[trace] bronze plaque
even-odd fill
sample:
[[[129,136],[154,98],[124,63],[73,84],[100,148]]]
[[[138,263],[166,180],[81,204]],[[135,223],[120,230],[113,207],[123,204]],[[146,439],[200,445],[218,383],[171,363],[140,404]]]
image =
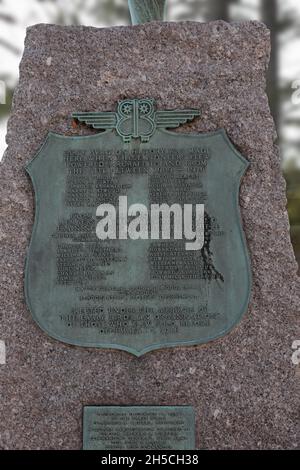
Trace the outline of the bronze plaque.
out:
[[[167,130],[194,118],[200,112],[192,110],[155,111],[153,100],[127,100],[119,103],[117,113],[75,113],[77,119],[105,132],[87,136],[71,137],[50,133],[41,149],[27,167],[35,189],[36,214],[26,265],[26,298],[34,319],[52,337],[73,345],[122,349],[137,355],[162,347],[200,344],[224,335],[238,323],[247,308],[250,290],[250,269],[239,209],[239,184],[248,164],[234,147],[223,130],[207,134],[183,134]]]
[[[195,450],[195,420],[193,408],[188,406],[84,406],[83,427],[83,450]]]

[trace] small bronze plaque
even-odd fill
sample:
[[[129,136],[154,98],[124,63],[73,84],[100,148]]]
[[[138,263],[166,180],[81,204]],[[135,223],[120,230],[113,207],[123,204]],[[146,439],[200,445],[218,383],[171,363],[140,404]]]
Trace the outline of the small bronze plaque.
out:
[[[27,260],[25,291],[28,305],[37,323],[51,336],[65,342],[81,346],[119,348],[138,355],[157,348],[181,345],[196,345],[224,335],[240,320],[247,307],[250,290],[250,269],[240,216],[238,200],[240,180],[248,164],[233,146],[223,130],[208,134],[185,134],[166,131],[199,115],[196,110],[155,111],[153,100],[128,100],[119,103],[118,113],[76,113],[76,118],[104,132],[89,136],[68,137],[50,133],[40,151],[27,167],[34,185],[36,201],[36,216]]]
[[[195,421],[193,408],[188,406],[84,406],[83,425],[83,449],[86,450],[165,450],[195,450]]]

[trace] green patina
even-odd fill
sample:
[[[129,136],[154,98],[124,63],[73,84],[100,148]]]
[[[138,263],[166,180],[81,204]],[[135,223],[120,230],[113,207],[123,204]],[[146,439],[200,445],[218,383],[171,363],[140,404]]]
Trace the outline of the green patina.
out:
[[[72,113],[74,118],[94,128],[103,130],[108,129],[115,129],[118,135],[123,139],[124,143],[129,143],[132,138],[140,138],[142,142],[148,142],[157,129],[175,128],[182,124],[192,120],[201,114],[197,109],[175,110],[167,110],[159,111],[155,110],[155,104],[153,99],[129,99],[118,102],[117,112],[84,112]]]
[[[83,450],[90,450],[178,450],[195,450],[195,420],[194,409],[190,406],[85,406],[83,416]],[[126,461],[127,457],[120,458],[106,455],[99,463],[106,464],[126,464],[131,467],[132,462]]]
[[[248,163],[231,143],[224,130],[206,134],[177,133],[169,130],[200,115],[198,110],[156,110],[152,99],[134,99],[119,102],[117,112],[74,113],[74,117],[99,130],[97,134],[85,136],[67,136],[50,133],[36,157],[26,166],[34,185],[36,210],[34,226],[26,264],[25,288],[27,303],[36,322],[51,336],[64,342],[80,346],[122,349],[139,356],[149,351],[163,347],[197,345],[224,335],[236,325],[246,311],[250,293],[250,268],[239,210],[239,185]],[[138,203],[148,207],[152,204],[204,205],[204,244],[196,251],[186,251],[184,239],[175,239],[173,233],[170,239],[134,239],[98,240],[96,233],[97,220],[96,210],[100,203],[117,205],[120,196],[127,196],[128,205]]]
[[[128,4],[130,12],[132,24],[140,24],[148,22],[157,20],[162,21],[164,20],[165,11],[166,7],[166,0],[128,0]]]

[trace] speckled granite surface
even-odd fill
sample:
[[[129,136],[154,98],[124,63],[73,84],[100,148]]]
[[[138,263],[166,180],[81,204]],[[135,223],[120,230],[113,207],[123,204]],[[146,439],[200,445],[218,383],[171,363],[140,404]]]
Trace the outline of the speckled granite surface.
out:
[[[299,414],[299,375],[291,361],[292,341],[300,338],[299,327],[296,323],[300,288],[289,234],[284,181],[281,174],[278,151],[274,144],[275,132],[265,93],[265,75],[269,54],[269,32],[263,25],[255,22],[229,25],[221,22],[203,24],[191,23],[155,23],[142,26],[101,29],[39,25],[28,30],[20,72],[20,82],[16,92],[7,137],[8,148],[1,169],[1,226],[1,274],[0,339],[6,341],[7,363],[0,366],[0,449],[79,449],[82,444],[82,405],[121,404],[193,405],[196,410],[198,447],[211,449],[246,448],[295,448],[299,443],[297,421]],[[61,133],[90,133],[86,128],[72,129],[70,115],[75,110],[112,110],[117,100],[132,96],[156,98],[159,108],[193,107],[202,109],[202,117],[181,131],[211,131],[224,126],[232,141],[251,163],[242,185],[240,203],[253,268],[253,287],[250,307],[242,322],[227,336],[204,346],[154,351],[138,359],[126,352],[86,349],[65,345],[47,337],[34,322],[24,303],[23,282],[25,253],[30,237],[34,214],[32,187],[23,167],[40,147],[49,129]]]

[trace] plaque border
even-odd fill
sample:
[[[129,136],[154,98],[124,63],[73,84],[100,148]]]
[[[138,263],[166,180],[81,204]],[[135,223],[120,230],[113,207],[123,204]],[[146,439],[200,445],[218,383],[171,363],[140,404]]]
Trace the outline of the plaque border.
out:
[[[36,182],[34,177],[30,172],[30,165],[40,154],[51,138],[56,138],[66,140],[74,140],[99,139],[115,131],[112,129],[108,129],[100,133],[85,135],[67,135],[56,133],[52,131],[48,132],[45,139],[39,149],[31,160],[25,165],[25,169],[29,175],[34,189],[34,203],[35,210],[34,219],[30,241],[26,254],[24,279],[25,278],[24,289],[26,304],[34,320],[42,331],[52,338],[69,345],[86,348],[101,349],[124,351],[138,357],[152,351],[176,347],[182,347],[198,346],[209,343],[226,335],[237,327],[247,311],[251,297],[252,285],[252,275],[250,259],[246,238],[243,230],[243,226],[239,202],[239,198],[241,181],[250,163],[235,147],[224,128],[220,128],[215,131],[203,133],[180,133],[160,128],[158,132],[170,135],[174,137],[187,137],[191,139],[198,139],[202,137],[211,137],[221,135],[226,144],[240,161],[245,165],[235,176],[236,187],[233,193],[234,197],[234,208],[238,225],[238,230],[242,243],[243,253],[246,261],[245,266],[248,280],[247,287],[247,296],[238,316],[236,315],[235,321],[217,334],[203,339],[182,341],[173,341],[166,343],[157,343],[149,345],[140,350],[125,345],[112,343],[89,342],[83,343],[76,340],[71,340],[51,331],[42,324],[31,306],[30,297],[28,290],[28,284],[26,280],[28,277],[28,261],[34,236],[38,222],[39,212],[39,200]]]

